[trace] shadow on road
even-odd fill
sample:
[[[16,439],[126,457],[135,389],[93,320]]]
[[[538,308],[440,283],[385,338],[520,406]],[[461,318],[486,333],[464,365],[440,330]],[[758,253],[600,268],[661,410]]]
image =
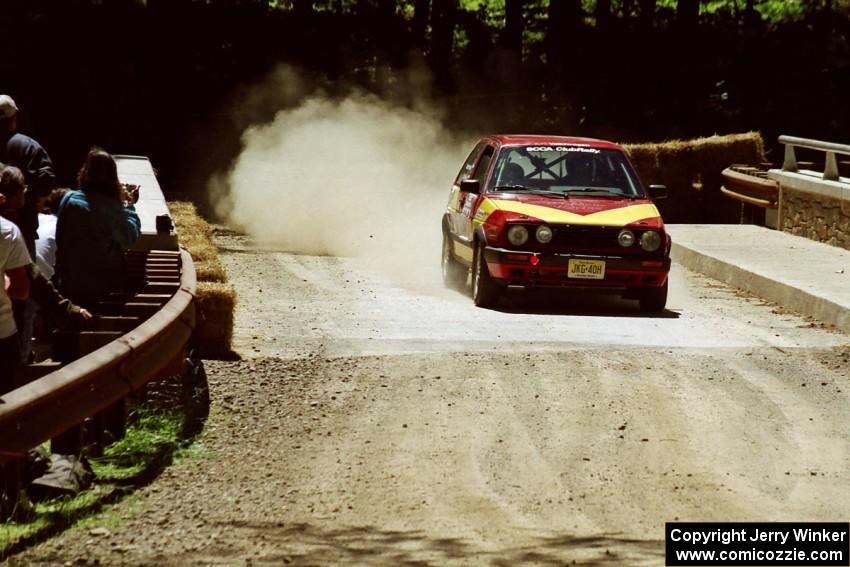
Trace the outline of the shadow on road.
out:
[[[583,316],[676,319],[681,316],[678,312],[666,309],[661,312],[644,312],[640,310],[636,300],[624,299],[618,295],[569,289],[557,290],[538,290],[509,291],[503,294],[499,302],[493,309],[504,313],[538,315],[560,315]]]
[[[617,292],[571,288],[520,289],[503,291],[496,305],[489,308],[495,311],[514,314],[584,316],[677,319],[681,315],[676,311],[666,309],[661,312],[650,313],[641,311],[636,299],[623,299]],[[446,287],[471,301],[469,280],[466,282]]]
[[[260,538],[276,551],[260,554],[253,559],[256,564],[401,566],[486,564],[501,566],[544,565],[657,565],[663,562],[663,541],[630,539],[611,534],[589,537],[579,537],[567,534],[554,536],[531,538],[528,545],[498,549],[484,549],[463,539],[450,537],[434,537],[417,530],[405,531],[385,530],[370,526],[355,526],[338,529],[327,529],[304,523],[281,525],[277,523],[248,523],[234,522],[221,525],[241,533],[248,540]]]

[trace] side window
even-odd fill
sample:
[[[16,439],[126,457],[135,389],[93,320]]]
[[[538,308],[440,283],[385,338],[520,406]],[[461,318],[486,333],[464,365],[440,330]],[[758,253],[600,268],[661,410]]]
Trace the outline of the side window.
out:
[[[455,179],[455,184],[460,184],[460,182],[471,177],[475,164],[486,145],[484,142],[479,142],[469,155],[466,161]]]
[[[483,186],[494,152],[494,148],[488,145],[484,150],[481,158],[475,170],[474,179],[480,181]]]

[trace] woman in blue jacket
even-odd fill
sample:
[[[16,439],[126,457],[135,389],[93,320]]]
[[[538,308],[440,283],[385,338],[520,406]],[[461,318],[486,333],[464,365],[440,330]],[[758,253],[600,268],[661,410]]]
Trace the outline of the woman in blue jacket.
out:
[[[140,237],[140,220],[132,203],[125,203],[122,185],[118,179],[116,162],[110,154],[99,148],[91,148],[78,175],[79,189],[67,193],[60,202],[56,232],[57,255],[55,275],[60,292],[75,302],[88,307],[103,299],[110,291],[120,291],[124,286],[127,277],[124,251]]]

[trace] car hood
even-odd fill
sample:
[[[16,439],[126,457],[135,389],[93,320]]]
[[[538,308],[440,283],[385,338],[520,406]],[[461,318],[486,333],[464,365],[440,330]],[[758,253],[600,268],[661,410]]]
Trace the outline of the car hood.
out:
[[[483,220],[494,212],[499,211],[512,218],[538,220],[546,223],[557,224],[607,226],[625,226],[643,221],[657,226],[661,225],[660,212],[649,199],[622,199],[583,197],[572,196],[568,198],[533,195],[508,195],[495,197],[491,194],[486,197],[479,206],[479,219]]]

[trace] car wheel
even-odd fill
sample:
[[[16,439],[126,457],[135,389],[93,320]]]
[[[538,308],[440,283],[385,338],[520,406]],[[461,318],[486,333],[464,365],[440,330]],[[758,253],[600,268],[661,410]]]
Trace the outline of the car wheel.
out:
[[[665,309],[668,292],[668,284],[666,280],[663,285],[659,287],[647,288],[642,289],[639,301],[641,310],[645,312],[660,312]]]
[[[484,249],[483,245],[479,245],[476,249],[473,262],[472,281],[472,295],[473,301],[476,306],[485,307],[494,304],[499,296],[500,290],[498,285],[492,278],[489,272],[484,256]]]
[[[450,236],[445,232],[443,232],[443,238],[441,264],[443,282],[446,287],[452,288],[456,288],[466,284],[468,272],[467,268],[455,260],[452,255],[452,241]]]

